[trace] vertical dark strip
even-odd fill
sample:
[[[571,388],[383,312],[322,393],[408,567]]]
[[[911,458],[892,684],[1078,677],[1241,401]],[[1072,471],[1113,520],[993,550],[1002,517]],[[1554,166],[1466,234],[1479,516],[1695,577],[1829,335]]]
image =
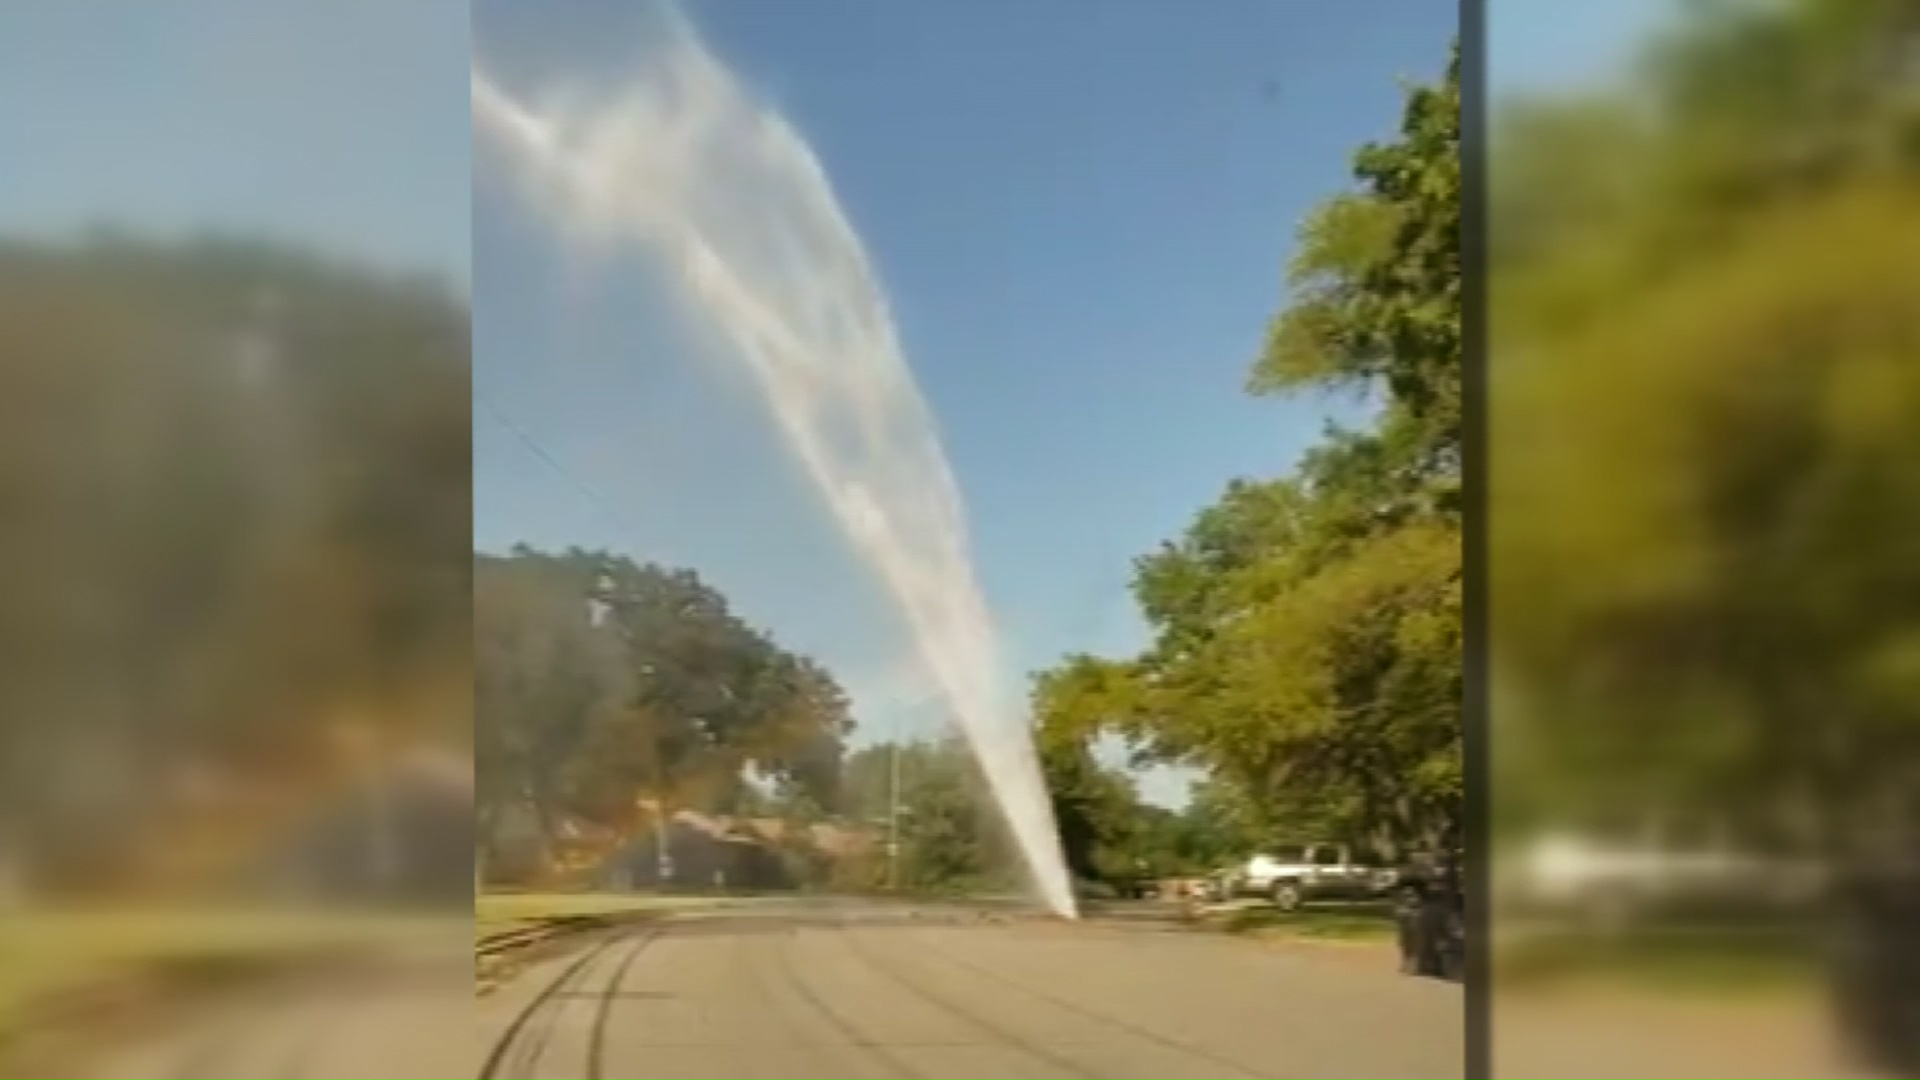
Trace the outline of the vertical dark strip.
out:
[[[1466,921],[1465,1012],[1465,1076],[1470,1080],[1492,1078],[1492,1025],[1490,786],[1490,668],[1488,652],[1488,539],[1490,522],[1488,500],[1488,315],[1486,269],[1487,225],[1485,0],[1461,0],[1459,24],[1461,107],[1461,280],[1462,358],[1463,632]]]

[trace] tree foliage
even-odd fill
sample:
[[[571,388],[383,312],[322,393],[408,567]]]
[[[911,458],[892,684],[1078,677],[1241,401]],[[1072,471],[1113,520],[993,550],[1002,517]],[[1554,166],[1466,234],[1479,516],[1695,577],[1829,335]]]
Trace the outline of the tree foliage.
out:
[[[1068,870],[1079,880],[1111,880],[1134,873],[1144,826],[1143,811],[1134,783],[1125,773],[1098,761],[1088,734],[1061,723],[1062,713],[1043,707],[1037,735],[1038,752],[1052,801],[1053,812]],[[1036,690],[1037,697],[1044,702],[1050,688],[1043,682]]]
[[[649,806],[719,811],[739,809],[757,776],[788,801],[827,807],[837,804],[844,745],[854,726],[847,697],[830,674],[809,658],[788,652],[730,610],[724,597],[691,571],[666,569],[599,552],[571,551],[555,556],[519,546],[507,556],[475,556],[476,770],[483,832],[507,810],[531,812],[549,834],[563,816],[618,830],[631,829]]]
[[[1290,477],[1234,481],[1179,539],[1136,561],[1133,592],[1155,636],[1142,655],[1121,661],[1075,655],[1037,678],[1034,698],[1042,729],[1081,741],[1106,731],[1128,739],[1143,759],[1198,765],[1254,819],[1248,829],[1263,836],[1308,832],[1394,845],[1431,840],[1457,824],[1462,799],[1459,459],[1461,433],[1458,53],[1438,84],[1410,89],[1397,141],[1363,147],[1353,160],[1357,189],[1330,198],[1304,226],[1290,273],[1296,300],[1276,318],[1250,385],[1260,393],[1348,387],[1385,400],[1380,420],[1368,430],[1331,430]]]
[[[862,747],[848,756],[842,789],[843,821],[868,827],[881,843],[864,879],[870,888],[896,887],[907,892],[944,892],[1018,888],[1018,871],[996,809],[973,754],[961,738],[878,743]],[[898,840],[897,866],[889,867],[885,841]]]
[[[1525,711],[1509,718],[1519,755],[1500,784],[1526,788],[1562,813],[1602,813],[1621,804],[1716,809],[1750,819],[1785,813],[1829,817],[1896,789],[1914,790],[1916,670],[1915,460],[1920,460],[1920,323],[1912,283],[1920,271],[1919,120],[1913,89],[1911,4],[1818,1],[1717,8],[1683,24],[1656,49],[1641,81],[1576,102],[1519,109],[1497,139],[1493,274],[1495,360],[1491,385],[1492,633],[1502,681]]]
[[[1388,407],[1378,438],[1401,457],[1395,466],[1412,470],[1443,486],[1437,494],[1450,501],[1456,496],[1461,432],[1461,230],[1459,53],[1456,45],[1444,78],[1434,85],[1413,87],[1407,97],[1399,140],[1363,146],[1354,157],[1353,173],[1361,188],[1326,200],[1305,223],[1288,274],[1296,299],[1275,320],[1249,383],[1254,392],[1281,392],[1324,386],[1352,386],[1387,393]]]
[[[354,766],[336,748],[347,723],[387,745],[425,739],[460,746],[466,738],[471,473],[468,310],[441,286],[260,244],[221,239],[161,243],[105,234],[76,244],[0,243],[0,594],[0,824],[6,849],[58,878],[53,862],[117,862],[121,853],[162,845],[133,824],[163,830],[196,790],[279,792],[291,804]]]

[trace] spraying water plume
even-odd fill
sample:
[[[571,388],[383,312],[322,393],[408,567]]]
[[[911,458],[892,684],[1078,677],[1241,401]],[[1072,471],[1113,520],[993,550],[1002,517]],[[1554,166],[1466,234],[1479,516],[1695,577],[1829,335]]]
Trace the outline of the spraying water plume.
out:
[[[1018,713],[1001,706],[996,630],[971,566],[962,500],[860,238],[845,215],[818,158],[802,135],[779,113],[757,102],[684,22],[672,16],[631,80],[615,93],[534,106],[510,95],[476,65],[471,82],[475,133],[502,152],[535,203],[581,248],[632,244],[668,268],[690,313],[724,339],[727,356],[749,368],[787,444],[850,542],[881,579],[910,629],[918,659],[959,723],[978,758],[1044,904],[1060,915],[1074,915],[1074,900],[1034,744]]]

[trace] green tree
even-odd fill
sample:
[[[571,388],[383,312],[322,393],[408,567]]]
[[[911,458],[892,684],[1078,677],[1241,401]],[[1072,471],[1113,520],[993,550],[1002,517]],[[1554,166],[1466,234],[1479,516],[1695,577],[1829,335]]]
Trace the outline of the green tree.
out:
[[[469,720],[458,702],[468,681],[471,497],[468,311],[442,287],[286,249],[228,239],[165,243],[108,235],[62,246],[0,241],[0,486],[8,521],[0,539],[0,826],[21,830],[6,846],[62,881],[174,845],[189,775],[229,791],[244,776],[291,808],[359,765],[336,750],[347,722],[377,743],[465,743]],[[234,834],[264,830],[277,814],[257,811],[227,817]]]
[[[1048,707],[1049,692],[1048,677],[1044,674],[1035,690],[1038,713],[1043,718],[1036,735],[1040,759],[1051,797],[1054,815],[1069,870],[1078,879],[1118,881],[1134,876],[1146,854],[1145,812],[1131,778],[1097,760],[1086,732],[1073,726],[1070,714]]]
[[[1250,384],[1259,393],[1348,387],[1385,402],[1378,424],[1363,431],[1332,430],[1289,478],[1234,481],[1179,539],[1136,562],[1133,592],[1155,636],[1144,654],[1121,662],[1074,656],[1041,678],[1035,704],[1044,730],[1119,733],[1146,759],[1195,765],[1236,792],[1260,839],[1306,832],[1395,846],[1433,842],[1459,822],[1463,796],[1459,491],[1461,442],[1458,51],[1441,81],[1409,91],[1398,140],[1364,147],[1354,157],[1355,190],[1330,198],[1304,227],[1290,273],[1297,301],[1276,318]]]
[[[646,804],[657,814],[680,808],[725,812],[743,809],[755,796],[749,774],[768,780],[786,804],[830,805],[838,795],[843,742],[853,728],[847,697],[824,667],[788,651],[729,611],[725,598],[690,571],[665,569],[598,552],[573,551],[551,556],[521,546],[506,556],[476,556],[476,769],[483,837],[502,814],[515,809],[531,814],[549,837],[562,814],[626,832],[640,824]]]
[[[1904,464],[1920,454],[1920,367],[1915,361],[1916,175],[1912,5],[1868,1],[1728,6],[1683,23],[1658,46],[1642,80],[1583,102],[1527,108],[1500,138],[1501,161],[1516,165],[1493,218],[1499,256],[1492,269],[1495,351],[1491,396],[1493,651],[1514,708],[1494,711],[1506,738],[1527,750],[1501,779],[1561,814],[1604,814],[1618,807],[1713,809],[1751,821],[1785,816],[1837,840],[1866,834],[1850,824],[1914,789],[1920,638],[1907,597],[1914,594],[1915,472]],[[1574,204],[1556,206],[1566,185],[1541,163],[1571,144],[1605,149],[1639,184],[1588,182]]]
[[[1013,889],[1018,883],[1017,865],[997,809],[970,749],[961,738],[952,738],[868,745],[848,754],[841,791],[840,819],[850,827],[864,827],[877,842],[874,859],[857,875],[862,886],[878,888],[891,882],[907,892],[945,892]],[[897,826],[898,863],[890,875],[885,844]]]
[[[943,891],[976,883],[994,867],[988,832],[990,821],[970,753],[956,741],[913,745],[902,759],[899,884],[906,889]]]
[[[1457,43],[1444,77],[1437,84],[1410,89],[1397,141],[1366,145],[1355,155],[1353,171],[1361,189],[1326,200],[1304,225],[1288,276],[1298,299],[1275,319],[1249,385],[1258,393],[1286,392],[1343,385],[1387,394],[1387,414],[1375,439],[1407,481],[1423,480],[1429,489],[1419,493],[1450,509],[1457,509],[1461,435],[1461,230],[1459,53]]]

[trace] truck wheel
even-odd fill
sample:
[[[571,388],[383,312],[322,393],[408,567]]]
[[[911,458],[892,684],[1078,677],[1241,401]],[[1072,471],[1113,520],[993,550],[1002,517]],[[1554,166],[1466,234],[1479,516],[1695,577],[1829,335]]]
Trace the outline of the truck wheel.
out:
[[[1271,888],[1271,899],[1274,906],[1283,912],[1294,912],[1300,907],[1301,897],[1298,885],[1292,882],[1283,881],[1274,883]]]

